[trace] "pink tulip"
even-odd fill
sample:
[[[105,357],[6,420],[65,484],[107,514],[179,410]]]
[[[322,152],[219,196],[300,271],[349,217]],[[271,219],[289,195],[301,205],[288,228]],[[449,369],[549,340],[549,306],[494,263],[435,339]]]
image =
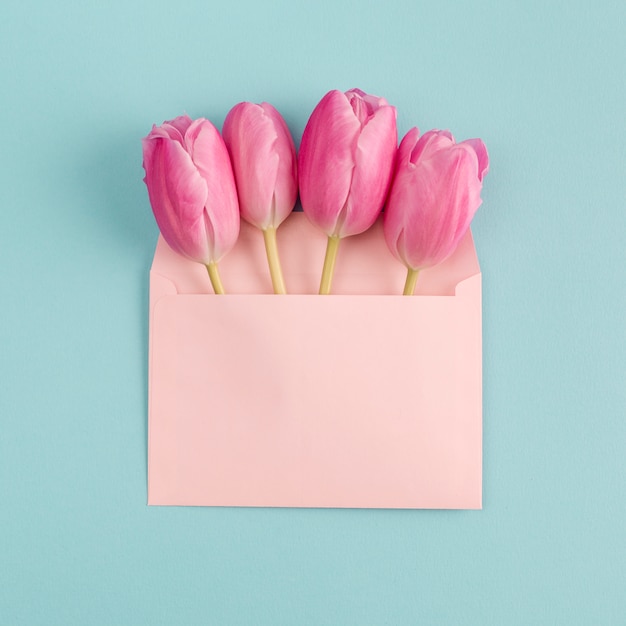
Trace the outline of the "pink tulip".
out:
[[[223,128],[223,134],[231,159],[237,185],[241,215],[244,219],[263,231],[274,289],[278,293],[286,293],[278,256],[275,231],[293,210],[297,196],[297,174],[295,146],[287,125],[278,111],[268,103],[256,104],[249,102],[241,102],[233,107],[226,117]]]
[[[482,181],[488,170],[489,161],[486,147],[480,139],[470,139],[457,144],[450,132],[435,130],[427,132],[420,139],[418,128],[412,128],[404,138],[399,147],[394,177],[384,216],[384,232],[386,241],[391,251],[409,269],[404,294],[413,294],[419,270],[440,263],[452,254],[469,227],[471,221],[481,202]]]
[[[172,249],[190,259],[205,264],[216,293],[224,293],[216,264],[234,245],[238,237],[240,221],[236,188],[230,161],[226,147],[217,129],[207,120],[202,118],[192,121],[186,114],[154,127],[147,137],[142,140],[143,150],[143,166],[146,172],[145,181],[154,215],[162,235]]]
[[[334,90],[327,93],[313,111],[303,134],[299,157],[299,175],[300,197],[304,211],[312,222],[327,234],[329,238],[320,293],[329,293],[336,252],[340,238],[362,233],[373,225],[383,206],[389,187],[397,145],[396,111],[385,99],[366,94],[357,88],[344,93]]]

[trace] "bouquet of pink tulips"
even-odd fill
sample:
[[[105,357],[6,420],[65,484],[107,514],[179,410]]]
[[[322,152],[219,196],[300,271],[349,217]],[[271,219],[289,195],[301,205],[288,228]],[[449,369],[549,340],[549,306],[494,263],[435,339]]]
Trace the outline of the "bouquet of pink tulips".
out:
[[[294,208],[299,190],[302,207],[309,220],[327,235],[327,248],[321,275],[319,294],[329,294],[340,240],[369,230],[384,209],[384,236],[391,253],[408,268],[404,294],[413,295],[419,271],[439,263],[451,255],[466,232],[479,205],[483,178],[488,170],[488,153],[480,138],[457,143],[448,131],[431,130],[420,137],[418,128],[412,128],[397,147],[396,109],[384,99],[353,89],[345,93],[335,90],[328,92],[313,111],[304,130],[298,158],[290,131],[280,113],[271,104],[238,103],[226,116],[222,136],[210,121],[182,116],[154,127],[143,141],[143,165],[151,206],[163,237],[173,250],[206,266],[215,294],[224,294],[218,268],[220,260],[237,242],[241,217],[262,231],[274,293],[287,294],[280,262],[276,231]]]

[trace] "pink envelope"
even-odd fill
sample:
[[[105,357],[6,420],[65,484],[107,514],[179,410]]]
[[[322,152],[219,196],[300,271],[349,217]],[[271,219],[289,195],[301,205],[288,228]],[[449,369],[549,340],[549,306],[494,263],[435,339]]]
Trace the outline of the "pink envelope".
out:
[[[148,504],[155,505],[398,508],[481,508],[482,483],[481,328],[481,275],[470,232],[453,256],[440,266],[421,272],[415,297],[401,296],[406,270],[386,249],[380,221],[367,233],[341,242],[331,296],[316,296],[327,239],[300,213],[293,213],[278,231],[278,243],[289,296],[272,295],[261,232],[243,223],[239,243],[219,265],[227,296],[213,296],[206,269],[175,254],[160,237],[150,275],[149,460]]]

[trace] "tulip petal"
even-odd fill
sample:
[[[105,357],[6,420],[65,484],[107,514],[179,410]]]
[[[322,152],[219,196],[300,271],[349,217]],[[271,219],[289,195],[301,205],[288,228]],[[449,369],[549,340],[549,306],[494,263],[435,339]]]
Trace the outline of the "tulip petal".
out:
[[[166,122],[161,126],[169,131],[173,135],[170,135],[172,139],[177,139],[180,137],[181,144],[184,136],[189,127],[193,122],[191,118],[188,115],[184,114]],[[173,136],[175,130],[178,134],[178,136]]]
[[[348,98],[351,106],[355,115],[359,121],[361,128],[365,126],[374,112],[372,105],[367,103],[367,101],[358,94],[353,92]]]
[[[149,170],[150,172],[154,166],[154,157],[156,149],[159,143],[152,130],[146,137],[141,140],[142,147],[143,161],[142,165],[146,173],[143,180],[147,185],[148,183]],[[151,191],[149,187],[147,191]]]
[[[246,102],[237,105],[229,112],[224,123],[223,133],[231,158],[237,186],[241,215],[249,222],[261,229],[268,228],[273,220],[273,199],[279,164],[279,157],[275,150],[277,135],[273,122],[260,105]]]
[[[339,216],[344,208],[350,189],[355,163],[357,143],[360,129],[360,125],[346,96],[337,89],[327,93],[313,111],[305,128],[301,143],[298,165],[300,186],[300,196],[304,212],[315,225],[329,235],[335,234]]]
[[[185,134],[185,146],[200,176],[206,184],[207,192],[204,213],[207,232],[214,234],[211,262],[217,262],[232,248],[239,234],[239,212],[236,188],[231,164],[227,149],[221,136],[215,127],[207,119],[199,118],[190,125]]]
[[[185,132],[192,122],[188,115],[184,115],[165,122],[160,126],[153,125],[153,126],[148,138],[159,137],[168,138],[177,141],[182,144]]]
[[[475,152],[478,159],[478,177],[481,182],[489,170],[489,159],[487,149],[485,145],[481,139],[476,138],[466,140],[460,144],[467,144],[471,146]]]
[[[287,218],[294,208],[298,193],[296,152],[294,142],[286,122],[280,114],[271,104],[263,102],[261,106],[272,121],[277,135],[277,139],[274,148],[278,156],[278,167],[274,192],[274,217],[271,226],[277,227]]]
[[[419,140],[410,154],[410,162],[414,164],[420,159],[428,159],[434,153],[442,149],[449,148],[455,145],[454,136],[448,131],[431,130],[425,133]]]
[[[413,150],[414,150],[419,139],[419,129],[416,127],[412,127],[406,134],[400,143],[396,157],[396,170],[402,168],[413,166],[412,157]]]
[[[210,248],[205,236],[202,217],[207,196],[207,186],[180,143],[160,137],[144,140],[144,145],[147,149],[145,158],[146,180],[151,203],[159,229],[170,246],[179,253],[198,262],[210,258]]]
[[[365,105],[368,117],[372,116],[379,108],[388,105],[387,99],[370,94],[369,94],[355,87],[354,89],[348,90],[345,94],[354,109],[356,100],[360,101]]]
[[[392,254],[407,267],[411,267],[406,254],[406,229],[408,221],[413,218],[414,204],[412,179],[415,166],[403,160],[402,164],[398,161],[391,189],[385,208],[383,225],[385,240]],[[406,136],[401,143],[400,150],[410,144]]]
[[[381,210],[389,190],[397,147],[396,112],[394,107],[387,105],[377,110],[363,129],[358,139],[354,172],[351,188],[342,221],[338,226],[338,235],[342,237],[360,234],[372,226]]]

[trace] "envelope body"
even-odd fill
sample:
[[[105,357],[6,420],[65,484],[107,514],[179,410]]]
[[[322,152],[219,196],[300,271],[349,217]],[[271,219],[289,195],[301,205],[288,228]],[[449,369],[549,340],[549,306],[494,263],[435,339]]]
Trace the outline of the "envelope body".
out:
[[[380,220],[368,233],[341,241],[331,296],[316,296],[327,239],[296,212],[278,229],[278,243],[289,295],[273,296],[261,232],[243,223],[239,242],[219,266],[227,296],[213,296],[206,269],[174,253],[160,237],[150,275],[148,503],[154,505],[387,508],[482,508],[482,433],[481,274],[469,231],[454,255],[440,266],[421,272],[415,297],[400,296],[406,272],[385,247]]]

